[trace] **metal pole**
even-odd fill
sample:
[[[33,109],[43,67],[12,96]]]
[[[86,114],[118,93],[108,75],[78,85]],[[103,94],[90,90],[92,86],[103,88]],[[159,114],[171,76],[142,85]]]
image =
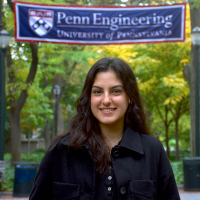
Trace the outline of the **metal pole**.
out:
[[[0,49],[0,160],[3,160],[4,148],[4,130],[5,124],[4,117],[5,113],[4,108],[5,110],[5,72],[4,61],[3,56],[5,56],[1,54],[3,54],[2,49]],[[2,21],[2,0],[0,0],[0,31],[1,31],[3,26]]]
[[[57,120],[58,106],[58,95],[54,95],[56,96],[56,101],[55,114],[55,138],[57,134]]]
[[[200,156],[199,155],[199,62],[198,57],[199,45],[196,45],[196,157]]]
[[[5,126],[5,58],[4,60],[5,54],[5,49],[0,49],[0,160],[3,160],[4,152],[4,144]]]

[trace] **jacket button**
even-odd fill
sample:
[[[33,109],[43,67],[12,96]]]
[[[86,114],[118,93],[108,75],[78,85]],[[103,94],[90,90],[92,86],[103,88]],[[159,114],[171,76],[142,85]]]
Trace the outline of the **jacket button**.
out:
[[[114,158],[115,157],[118,157],[120,153],[119,150],[115,150],[113,153]]]
[[[123,194],[127,193],[126,192],[126,188],[125,187],[121,187],[120,189],[120,193]]]

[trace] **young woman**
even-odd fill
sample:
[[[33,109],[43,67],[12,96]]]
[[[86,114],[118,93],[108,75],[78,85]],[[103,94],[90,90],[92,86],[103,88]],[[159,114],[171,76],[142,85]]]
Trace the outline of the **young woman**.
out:
[[[40,165],[30,197],[30,200],[65,200],[69,199],[78,200],[102,200],[106,199],[117,200],[180,200],[172,169],[161,142],[152,136],[149,130],[147,121],[141,100],[135,76],[132,70],[123,60],[116,58],[103,58],[95,63],[88,73],[85,82],[82,93],[76,103],[77,113],[71,121],[68,131],[56,137],[50,148],[45,155]]]

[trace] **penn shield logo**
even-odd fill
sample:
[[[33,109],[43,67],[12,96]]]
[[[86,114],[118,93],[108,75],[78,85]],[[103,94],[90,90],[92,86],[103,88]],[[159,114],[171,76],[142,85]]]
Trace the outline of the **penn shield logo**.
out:
[[[52,29],[53,25],[53,11],[49,10],[41,10],[29,9],[29,24],[31,28],[34,32],[40,36],[44,36],[45,35]]]

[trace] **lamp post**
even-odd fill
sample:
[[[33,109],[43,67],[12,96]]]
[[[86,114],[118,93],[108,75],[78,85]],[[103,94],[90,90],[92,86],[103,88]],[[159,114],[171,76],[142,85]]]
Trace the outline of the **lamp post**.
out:
[[[54,89],[53,89],[55,97],[56,97],[55,113],[55,132],[53,136],[53,139],[57,134],[57,123],[58,109],[58,97],[60,93],[60,86],[56,85],[55,85]]]
[[[0,33],[0,160],[3,160],[4,150],[4,144],[5,126],[5,54],[6,48],[8,45],[10,41],[10,34],[5,30],[1,30]]]
[[[195,53],[196,51],[195,58],[195,63],[196,79],[196,94],[195,98],[196,106],[196,155],[198,158],[199,154],[199,123],[199,55],[200,39],[200,29],[199,27],[195,27],[192,31],[191,33],[192,43],[195,47]]]

